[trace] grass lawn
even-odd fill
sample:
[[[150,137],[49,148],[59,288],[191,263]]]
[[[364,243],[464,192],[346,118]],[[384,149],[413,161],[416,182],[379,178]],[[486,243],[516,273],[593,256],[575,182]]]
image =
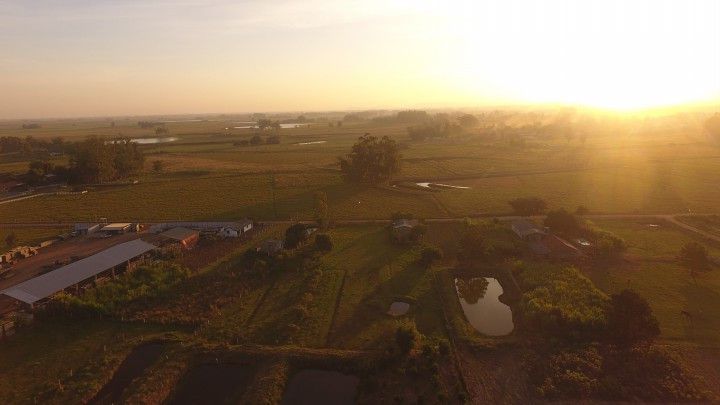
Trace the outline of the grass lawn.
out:
[[[8,228],[0,229],[0,242],[4,248],[6,247],[5,240],[10,233],[14,234],[17,240],[16,245],[32,245],[55,237],[70,230],[67,228],[51,228],[44,227],[40,228]]]
[[[720,270],[716,267],[707,272],[699,273],[693,279],[689,270],[674,261],[683,243],[693,240],[700,240],[663,222],[659,228],[648,227],[645,221],[598,220],[594,222],[602,228],[613,232],[627,241],[629,262],[601,268],[585,269],[586,273],[598,287],[609,293],[618,292],[625,288],[632,288],[648,300],[655,314],[660,322],[662,338],[711,345],[720,345]],[[711,253],[718,254],[718,249],[709,246]],[[691,314],[691,318],[682,315],[680,311],[686,311]]]

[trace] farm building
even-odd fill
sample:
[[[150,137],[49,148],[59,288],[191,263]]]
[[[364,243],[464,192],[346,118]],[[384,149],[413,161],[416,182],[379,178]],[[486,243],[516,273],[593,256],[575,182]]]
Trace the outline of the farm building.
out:
[[[248,221],[232,222],[171,222],[154,224],[149,228],[149,232],[154,233],[159,233],[175,227],[181,227],[203,231],[212,231],[216,232],[225,227],[234,229],[245,232],[251,230],[253,226],[252,221],[246,220]]]
[[[101,231],[112,234],[121,234],[129,232],[131,229],[131,223],[111,223],[101,228]]]
[[[536,225],[532,222],[524,219],[520,219],[513,222],[511,226],[513,232],[521,239],[526,242],[538,242],[542,240],[545,236],[546,232],[542,230]]]
[[[272,239],[267,239],[262,243],[258,249],[258,252],[266,254],[269,256],[273,256],[279,253],[283,250],[284,246],[284,242],[282,240]]]
[[[32,309],[44,303],[56,293],[67,290],[77,293],[97,280],[104,277],[116,275],[116,271],[123,271],[129,269],[149,252],[157,247],[138,239],[132,241],[119,244],[96,254],[67,265],[16,285],[0,292],[2,294],[11,297]]]
[[[407,242],[417,239],[416,230],[420,224],[418,220],[414,219],[397,219],[399,220],[394,220],[391,226],[392,237],[399,242]]]
[[[76,234],[81,235],[88,235],[100,230],[100,225],[95,223],[79,223],[74,225],[74,230]]]
[[[190,249],[194,247],[198,242],[200,238],[200,234],[199,231],[189,229],[182,227],[177,227],[166,231],[160,234],[160,235],[177,243],[184,249]]]

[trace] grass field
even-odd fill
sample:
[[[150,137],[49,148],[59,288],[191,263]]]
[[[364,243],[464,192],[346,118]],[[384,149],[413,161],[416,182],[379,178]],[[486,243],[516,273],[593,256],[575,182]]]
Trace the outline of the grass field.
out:
[[[660,228],[648,228],[648,221],[636,221],[598,220],[594,222],[602,228],[611,231],[627,241],[629,261],[620,264],[586,270],[587,274],[598,287],[609,293],[618,292],[625,288],[631,288],[647,299],[660,322],[662,338],[677,341],[682,341],[715,346],[720,345],[720,270],[716,267],[707,272],[699,272],[693,278],[688,269],[682,266],[675,260],[683,244],[689,241],[704,242],[699,237],[681,231],[669,224],[660,221]],[[711,254],[717,255],[720,251],[717,247],[708,246]],[[680,311],[686,311],[691,314],[691,318],[682,315]]]

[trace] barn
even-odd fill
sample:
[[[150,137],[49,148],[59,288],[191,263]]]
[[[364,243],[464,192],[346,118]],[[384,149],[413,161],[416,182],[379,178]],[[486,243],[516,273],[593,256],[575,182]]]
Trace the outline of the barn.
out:
[[[159,234],[161,236],[177,243],[184,249],[191,249],[196,246],[200,239],[200,235],[199,231],[193,230],[187,228],[181,227],[176,227]]]

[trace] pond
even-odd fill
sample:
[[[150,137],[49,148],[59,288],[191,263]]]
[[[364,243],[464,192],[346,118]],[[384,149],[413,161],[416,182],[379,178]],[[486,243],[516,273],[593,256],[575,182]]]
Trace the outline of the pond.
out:
[[[387,313],[392,316],[396,317],[404,315],[408,312],[410,308],[410,304],[406,303],[407,302],[396,301],[391,304],[389,309]]]
[[[254,367],[248,364],[232,363],[204,363],[193,366],[182,378],[169,404],[225,404],[238,403],[254,375]]]
[[[423,188],[445,188],[464,189],[468,189],[471,187],[463,186],[459,186],[444,184],[439,183],[423,182],[417,182],[416,185]]]
[[[177,137],[153,137],[149,138],[136,138],[130,139],[130,142],[142,145],[151,144],[156,144],[174,142],[180,139]],[[113,140],[106,143],[113,143],[122,142],[122,140]]]
[[[281,123],[279,128],[283,129],[296,128],[309,127],[309,124],[297,123]],[[235,126],[232,128],[236,129],[244,129],[257,128],[257,124],[255,123],[241,123],[245,125]]]
[[[485,277],[478,278],[455,278],[456,289],[464,314],[474,329],[483,334],[490,336],[501,336],[509,334],[514,328],[511,308],[498,299],[504,290],[497,279]]]
[[[330,404],[337,405],[350,404],[354,404],[358,385],[359,383],[359,378],[353,375],[348,375],[335,371],[308,369],[300,371],[291,378],[287,386],[282,400],[282,404],[287,405],[305,404],[309,405]]]
[[[142,374],[142,372],[152,364],[159,358],[163,351],[165,343],[159,342],[153,342],[140,345],[134,348],[130,354],[126,357],[115,372],[111,379],[88,403],[91,404],[106,404],[119,403],[123,393],[133,380]]]
[[[318,141],[314,141],[302,142],[296,143],[296,145],[310,145],[319,144],[323,144],[327,142],[326,140],[322,140]]]

